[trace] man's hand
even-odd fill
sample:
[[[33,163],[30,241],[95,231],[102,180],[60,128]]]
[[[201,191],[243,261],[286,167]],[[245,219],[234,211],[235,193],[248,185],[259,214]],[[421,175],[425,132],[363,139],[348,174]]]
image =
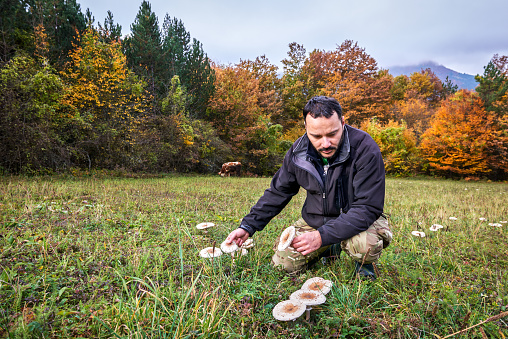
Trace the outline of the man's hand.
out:
[[[248,239],[249,235],[249,233],[243,229],[239,228],[235,229],[237,230],[232,231],[229,235],[226,240],[226,244],[230,244],[234,242],[239,246],[240,246]]]
[[[304,255],[310,254],[312,252],[320,248],[322,244],[320,233],[317,231],[313,231],[311,232],[307,232],[296,237],[294,239],[291,246],[297,251]]]

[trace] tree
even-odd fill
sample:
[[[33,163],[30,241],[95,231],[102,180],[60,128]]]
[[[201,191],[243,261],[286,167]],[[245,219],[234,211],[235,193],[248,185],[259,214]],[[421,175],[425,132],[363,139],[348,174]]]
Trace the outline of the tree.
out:
[[[270,63],[270,61],[264,56],[258,57],[253,61],[245,60],[240,62],[237,66],[244,69],[252,74],[258,81],[259,90],[260,90],[258,101],[258,105],[261,110],[261,114],[268,117],[277,116],[281,116],[282,103],[279,91],[280,91],[280,80],[277,74],[278,67]]]
[[[162,46],[164,62],[166,70],[165,77],[165,88],[167,92],[171,80],[177,74],[181,82],[186,89],[189,96],[189,107],[190,115],[195,118],[204,118],[208,102],[214,90],[214,73],[209,59],[204,51],[200,42],[196,39],[191,40],[190,33],[187,32],[181,20],[173,18],[166,14],[163,25],[162,38]]]
[[[0,4],[0,66],[1,66],[12,58],[17,52],[24,51],[32,51],[33,49],[32,35],[33,31],[32,23],[32,17],[30,13],[27,9],[28,3],[24,0],[2,0]]]
[[[111,11],[108,10],[107,14],[108,14],[104,21],[104,27],[99,23],[99,30],[101,41],[108,43],[115,41],[119,41],[122,35],[121,33],[122,29],[121,25],[114,23],[113,15]]]
[[[349,124],[358,125],[364,120],[374,116],[383,118],[391,98],[390,94],[391,80],[384,72],[378,72],[377,62],[352,40],[346,40],[333,52],[315,51],[311,53],[310,62],[316,70],[315,77],[320,87],[320,94],[334,97],[341,103],[346,118]]]
[[[158,112],[157,102],[165,95],[166,90],[163,84],[167,72],[162,55],[161,36],[157,17],[151,9],[151,5],[145,0],[144,0],[141,5],[135,19],[135,21],[131,26],[131,30],[132,34],[126,38],[122,46],[129,66],[135,73],[147,82],[147,89],[150,94],[152,108],[154,112]]]
[[[120,164],[129,164],[130,160],[129,152],[132,148],[133,141],[131,135],[135,127],[136,120],[146,108],[143,106],[144,84],[128,69],[126,59],[121,49],[120,42],[114,41],[109,43],[101,42],[97,31],[89,28],[80,40],[80,44],[70,53],[70,59],[62,75],[69,87],[65,97],[65,103],[72,107],[68,114],[75,115],[80,124],[74,127],[77,131],[72,141],[80,151],[89,166],[108,168],[112,168]]]
[[[236,64],[235,66],[220,66],[215,67],[216,79],[215,86],[216,90],[207,110],[207,119],[213,123],[221,139],[228,144],[231,150],[231,160],[240,161],[252,172],[258,174],[265,174],[269,172],[273,174],[274,164],[280,164],[284,153],[286,143],[282,140],[282,126],[271,123],[269,114],[265,114],[260,104],[263,94],[260,87],[260,81],[255,73],[246,68]]]
[[[437,107],[442,99],[446,96],[445,95],[442,82],[440,80],[431,69],[427,69],[419,72],[415,72],[410,75],[409,80],[406,87],[406,91],[405,98],[416,98],[427,101],[431,107]]]
[[[478,75],[475,76],[476,81],[479,83],[475,90],[479,93],[480,97],[485,103],[485,107],[488,111],[495,112],[499,118],[505,116],[508,111],[508,77],[501,69],[497,67],[494,59],[489,62],[487,66],[484,67],[484,73],[482,76]]]
[[[288,57],[282,60],[283,68],[283,75],[281,81],[281,95],[283,108],[280,115],[273,115],[274,122],[283,125],[287,133],[293,129],[295,130],[295,134],[300,136],[304,130],[303,125],[303,119],[302,112],[305,105],[308,100],[310,95],[307,85],[307,78],[303,68],[307,60],[306,49],[301,45],[294,42],[289,45]]]
[[[73,48],[73,44],[75,40],[86,28],[86,22],[85,17],[81,11],[80,5],[74,0],[49,0],[47,1],[36,1],[30,5],[30,11],[34,13],[32,25],[35,27],[42,24],[48,37],[49,53],[49,59],[50,63],[60,66],[64,64],[68,59],[68,54]]]
[[[430,166],[438,173],[446,175],[459,175],[478,176],[488,174],[491,170],[490,163],[496,160],[489,149],[496,141],[496,134],[498,130],[495,115],[484,108],[482,99],[474,93],[464,90],[460,90],[453,96],[443,102],[434,117],[431,126],[422,137],[421,150],[424,158],[428,161]]]
[[[409,98],[406,100],[400,100],[395,102],[392,109],[394,117],[398,121],[404,122],[407,128],[413,130],[418,138],[426,131],[430,124],[430,120],[434,113],[434,110],[430,106],[428,102],[419,98]]]
[[[64,84],[53,68],[27,56],[18,56],[11,59],[0,71],[0,135],[0,168],[11,173],[30,173],[34,171],[46,171],[66,169],[71,165],[71,151],[65,143],[63,135],[72,118],[66,114],[62,107],[62,100],[64,93]]]
[[[419,153],[417,147],[417,139],[412,130],[407,128],[405,122],[401,123],[390,121],[384,125],[380,124],[376,118],[367,121],[362,124],[362,129],[366,131],[376,142],[379,146],[383,157],[386,173],[401,175],[410,175],[415,173],[418,169],[420,162]]]

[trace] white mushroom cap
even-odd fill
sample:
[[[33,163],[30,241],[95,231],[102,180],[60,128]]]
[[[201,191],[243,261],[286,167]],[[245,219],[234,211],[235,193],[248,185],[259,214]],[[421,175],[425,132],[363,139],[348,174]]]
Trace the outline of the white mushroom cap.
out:
[[[292,242],[296,235],[296,230],[294,226],[290,226],[287,228],[282,232],[278,246],[278,251],[283,251],[288,247],[290,246]]]
[[[281,321],[288,321],[293,320],[301,316],[305,312],[306,308],[304,304],[296,300],[286,300],[281,302],[280,302],[273,308],[272,313],[275,319]]]
[[[326,302],[326,298],[324,294],[319,292],[309,290],[305,290],[301,289],[294,292],[290,295],[290,300],[296,300],[302,303],[307,306],[318,305],[323,303]]]
[[[251,238],[249,238],[242,244],[241,248],[244,249],[248,249],[253,247],[254,245],[253,239]]]
[[[196,226],[197,229],[202,230],[215,226],[215,224],[211,222],[202,222],[204,223],[200,223],[197,225]]]
[[[326,295],[331,289],[332,284],[333,284],[331,280],[326,280],[320,277],[313,277],[315,278],[308,279],[303,285],[301,289],[304,290],[310,290],[316,292],[321,293]]]
[[[232,244],[227,244],[225,240],[220,246],[221,250],[225,253],[230,253],[234,252],[239,249],[238,248],[237,244],[234,242],[230,243]]]
[[[210,258],[217,257],[221,255],[222,255],[222,251],[219,248],[215,247],[207,247],[203,249],[199,253],[201,257],[206,258]]]

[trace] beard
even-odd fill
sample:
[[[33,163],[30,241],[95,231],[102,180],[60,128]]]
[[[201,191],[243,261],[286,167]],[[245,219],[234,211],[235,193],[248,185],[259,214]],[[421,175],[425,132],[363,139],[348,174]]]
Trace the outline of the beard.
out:
[[[335,147],[331,146],[333,147],[323,148],[318,149],[318,153],[319,151],[321,154],[324,152],[334,151],[330,154],[329,158],[330,157],[331,157],[336,153],[337,147]]]

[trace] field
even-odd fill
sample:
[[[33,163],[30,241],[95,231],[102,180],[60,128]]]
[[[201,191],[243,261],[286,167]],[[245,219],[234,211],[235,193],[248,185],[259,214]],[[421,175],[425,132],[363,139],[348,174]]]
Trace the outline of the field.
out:
[[[270,266],[273,242],[280,232],[298,218],[304,197],[303,191],[263,231],[254,235],[255,246],[247,255],[234,258],[224,255],[213,260],[199,258],[198,251],[221,242],[234,229],[269,184],[269,178],[225,178],[205,176],[165,176],[156,178],[48,177],[30,178],[0,177],[0,337],[11,338],[399,338],[508,338],[508,224],[501,222],[508,220],[508,187],[506,183],[472,182],[420,178],[412,179],[387,178],[385,212],[389,214],[395,240],[384,251],[378,265],[380,276],[375,282],[361,280],[353,275],[353,262],[344,255],[334,263],[320,264],[303,274],[291,277]],[[303,316],[293,322],[279,322],[272,317],[272,308],[314,275],[331,280],[334,285],[325,303],[312,309],[309,321]],[[207,233],[197,230],[195,225],[205,221],[217,224]],[[425,237],[412,236],[411,231],[424,231]],[[434,224],[443,225],[437,232],[428,230]]]

